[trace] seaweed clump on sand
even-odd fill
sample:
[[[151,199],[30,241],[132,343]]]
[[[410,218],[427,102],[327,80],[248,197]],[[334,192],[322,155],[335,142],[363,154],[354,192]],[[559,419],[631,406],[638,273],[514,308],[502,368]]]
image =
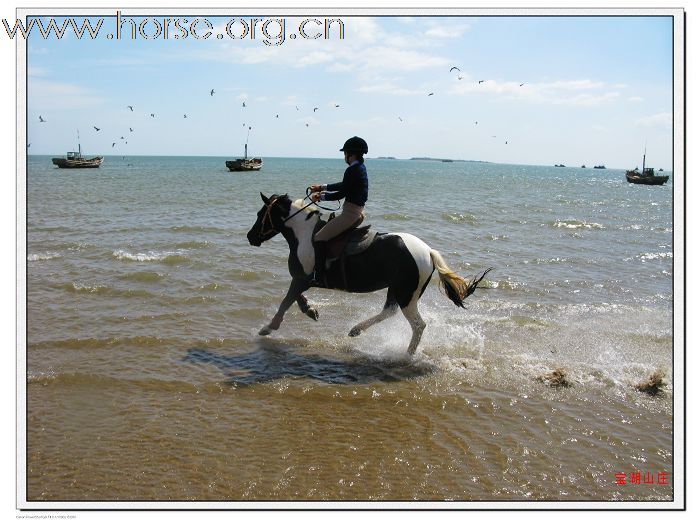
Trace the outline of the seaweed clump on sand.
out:
[[[537,380],[544,383],[553,388],[568,387],[572,386],[571,381],[567,377],[567,373],[565,369],[559,367],[548,373],[538,376]]]
[[[657,370],[646,380],[639,383],[635,386],[636,389],[647,394],[651,396],[655,396],[662,392],[663,392],[663,388],[666,384],[664,380],[665,376],[664,372],[660,370]]]

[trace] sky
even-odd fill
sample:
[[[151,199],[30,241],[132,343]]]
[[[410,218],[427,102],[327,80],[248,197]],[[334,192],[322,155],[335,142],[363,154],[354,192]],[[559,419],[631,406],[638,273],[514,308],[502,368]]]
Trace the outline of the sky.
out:
[[[269,157],[339,157],[338,149],[349,136],[359,135],[369,143],[369,156],[433,157],[521,164],[588,166],[602,164],[612,168],[640,167],[646,143],[647,165],[668,170],[672,168],[673,57],[671,17],[602,17],[374,17],[342,16],[344,39],[339,38],[338,24],[332,26],[328,39],[279,38],[279,17],[268,17],[269,46],[258,22],[256,38],[215,38],[232,18],[231,33],[239,37],[252,17],[216,17],[199,14],[214,26],[210,38],[175,38],[182,35],[171,22],[168,38],[153,38],[157,29],[152,15],[143,27],[149,38],[130,39],[130,22],[122,26],[122,40],[108,39],[117,22],[106,15],[98,39],[76,39],[69,29],[62,39],[44,39],[34,29],[27,45],[27,131],[30,154],[62,154],[76,148],[78,129],[83,153],[109,155],[186,155],[241,156],[247,136],[250,155]],[[324,16],[284,18],[286,34],[299,33],[298,24],[307,17],[324,21]],[[305,25],[307,35],[317,34],[315,21]],[[202,21],[195,28],[200,37],[208,31]],[[130,17],[139,25],[145,18]]]

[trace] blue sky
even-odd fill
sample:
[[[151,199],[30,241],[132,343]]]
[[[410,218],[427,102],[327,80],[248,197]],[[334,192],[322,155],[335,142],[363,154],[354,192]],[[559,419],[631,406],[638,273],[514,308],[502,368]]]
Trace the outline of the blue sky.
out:
[[[28,138],[31,154],[61,154],[74,148],[78,128],[84,152],[95,154],[240,156],[250,126],[249,153],[264,156],[335,157],[347,136],[360,135],[369,142],[371,156],[425,156],[530,164],[604,165],[623,168],[640,164],[645,141],[649,164],[670,170],[672,157],[672,21],[670,17],[343,17],[345,39],[287,40],[280,46],[267,46],[258,40],[173,38],[153,40],[108,40],[102,36],[114,29],[114,19],[105,19],[100,39],[79,41],[69,34],[59,41],[33,33],[28,42]],[[214,35],[222,32],[227,18],[206,17],[214,26]],[[286,17],[286,33],[296,32],[300,18]],[[145,27],[152,35],[154,24]]]

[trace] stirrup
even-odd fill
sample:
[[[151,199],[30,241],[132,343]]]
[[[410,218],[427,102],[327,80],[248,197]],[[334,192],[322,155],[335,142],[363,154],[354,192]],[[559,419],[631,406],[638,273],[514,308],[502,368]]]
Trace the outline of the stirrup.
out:
[[[326,288],[327,288],[325,277],[325,274],[323,277],[323,281],[321,281],[317,278],[317,274],[315,271],[311,276],[310,278],[309,285],[313,287]]]

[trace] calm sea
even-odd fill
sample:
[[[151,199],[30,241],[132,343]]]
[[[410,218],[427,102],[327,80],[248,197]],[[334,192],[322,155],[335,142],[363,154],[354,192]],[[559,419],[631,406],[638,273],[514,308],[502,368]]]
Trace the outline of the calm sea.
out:
[[[280,236],[255,249],[245,239],[262,203],[258,192],[302,197],[308,184],[341,180],[343,160],[268,158],[260,173],[228,173],[221,157],[107,157],[99,170],[59,170],[44,156],[31,156],[27,165],[27,487],[29,500],[199,500],[438,500],[470,501],[673,500],[672,179],[663,187],[630,186],[621,171],[461,162],[366,160],[371,184],[366,223],[383,232],[411,232],[442,253],[449,265],[464,277],[495,267],[462,311],[439,291],[435,276],[419,306],[428,325],[414,360],[403,359],[410,335],[407,321],[399,315],[355,338],[346,337],[350,327],[381,310],[385,293],[354,295],[316,289],[305,294],[321,315],[316,323],[292,307],[279,331],[264,339],[256,333],[272,317],[288,286],[287,244]],[[664,391],[653,397],[634,387],[658,370],[665,375]],[[555,388],[541,377],[560,367],[571,386]]]

